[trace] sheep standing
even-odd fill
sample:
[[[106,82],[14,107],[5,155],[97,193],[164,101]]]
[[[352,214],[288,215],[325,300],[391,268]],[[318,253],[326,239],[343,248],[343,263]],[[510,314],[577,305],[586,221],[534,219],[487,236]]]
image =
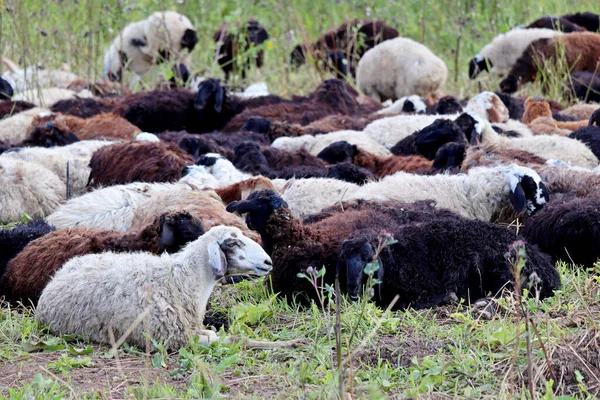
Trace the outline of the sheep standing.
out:
[[[363,93],[378,101],[384,101],[388,99],[396,100],[402,97],[414,94],[419,95],[427,100],[436,97],[446,81],[448,71],[444,62],[423,45],[408,38],[396,38],[383,42],[366,52],[359,62],[357,70],[357,85]]]
[[[3,290],[7,299],[13,302],[21,302],[27,305],[31,304],[35,306],[44,288],[58,270],[73,257],[89,254],[96,254],[108,251],[119,253],[123,252],[144,251],[159,255],[163,252],[174,253],[178,251],[187,243],[195,240],[205,232],[201,221],[186,212],[178,211],[165,213],[154,218],[153,222],[142,229],[125,233],[118,231],[102,230],[80,227],[60,229],[31,242],[15,257],[9,263],[5,273],[0,280],[0,286]]]
[[[193,335],[207,335],[202,342],[209,343],[219,340],[215,334],[202,330],[202,322],[208,300],[216,283],[225,275],[249,274],[259,276],[266,275],[272,268],[272,261],[259,245],[247,238],[237,229],[229,227],[215,227],[174,255],[157,256],[145,253],[129,253],[121,254],[107,253],[78,257],[65,264],[43,291],[36,312],[36,317],[41,323],[48,324],[54,332],[87,335],[94,341],[111,345],[110,337],[121,338],[133,325],[133,331],[124,339],[128,343],[143,349],[147,341],[144,332],[170,350],[176,350],[187,344]],[[246,346],[267,348],[284,347],[297,347],[305,342],[293,341],[276,343],[245,341]],[[225,342],[241,341],[239,338],[226,338]],[[122,301],[125,294],[127,301]]]

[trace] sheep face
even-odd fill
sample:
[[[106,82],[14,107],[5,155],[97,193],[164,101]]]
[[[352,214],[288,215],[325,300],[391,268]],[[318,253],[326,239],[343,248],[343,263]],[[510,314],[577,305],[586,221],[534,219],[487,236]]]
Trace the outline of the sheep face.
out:
[[[196,96],[194,105],[197,110],[203,110],[209,107],[213,107],[215,112],[219,113],[221,112],[225,97],[225,91],[218,79],[207,79],[198,84],[198,92]]]
[[[455,168],[460,168],[465,157],[466,153],[466,147],[464,144],[453,142],[444,144],[437,152],[433,165],[433,168],[443,170],[451,170]]]
[[[492,66],[492,64],[490,60],[481,56],[482,55],[478,55],[470,60],[469,65],[469,75],[470,79],[475,79],[481,71],[489,71]]]
[[[513,93],[517,91],[518,87],[518,83],[517,79],[511,76],[508,76],[500,82],[500,90],[505,93]]]
[[[209,233],[216,228],[224,232],[219,232],[217,241],[208,245],[209,262],[216,277],[221,277],[225,275],[246,275],[263,276],[269,273],[272,268],[272,261],[260,245],[243,235],[239,229],[224,226],[212,228]]]
[[[180,44],[182,49],[188,49],[190,53],[194,48],[198,41],[198,39],[196,31],[191,29],[186,29],[181,39]]]
[[[434,107],[432,113],[435,114],[454,114],[459,113],[463,111],[463,107],[455,97],[451,96],[442,97]]]
[[[229,212],[237,212],[241,214],[247,213],[246,220],[248,227],[262,234],[266,232],[266,227],[268,218],[273,212],[281,207],[288,208],[287,203],[272,190],[262,190],[251,193],[246,200],[236,201],[229,204],[226,209]]]
[[[0,100],[9,100],[13,96],[14,92],[12,87],[8,81],[0,77]]]
[[[339,141],[331,144],[321,151],[317,156],[330,164],[335,164],[343,162],[348,162],[352,163],[355,156],[358,155],[358,150],[357,146],[351,144],[346,141]]]
[[[361,293],[363,282],[365,276],[364,271],[367,264],[374,261],[376,254],[374,247],[367,238],[358,238],[345,240],[342,245],[342,251],[338,261],[338,269],[345,265],[347,291],[350,299],[357,302]],[[377,273],[379,281],[383,275],[383,266],[378,258],[379,268]]]
[[[417,151],[429,160],[435,159],[437,152],[442,145],[451,142],[466,142],[465,134],[457,124],[452,121],[443,119],[438,119],[428,126],[422,129],[415,137],[415,143]]]
[[[211,150],[207,142],[199,138],[195,137],[184,137],[178,142],[179,147],[194,157],[197,161],[200,157],[202,155],[210,152]]]
[[[588,125],[591,126],[595,124],[595,125],[600,127],[600,109],[599,109],[595,111],[594,111],[590,117]]]
[[[516,211],[521,212],[524,208],[528,214],[532,215],[543,207],[549,200],[549,195],[547,189],[538,174],[530,168],[523,167],[513,164],[506,168],[505,175],[509,184],[510,192],[509,197],[512,204]]]
[[[204,227],[201,221],[185,211],[172,214],[167,213],[160,215],[159,244],[159,249],[172,253],[179,251],[183,245],[195,240],[205,233]]]
[[[297,45],[293,50],[290,56],[290,64],[295,67],[298,67],[306,62],[305,51],[305,50],[302,45]]]

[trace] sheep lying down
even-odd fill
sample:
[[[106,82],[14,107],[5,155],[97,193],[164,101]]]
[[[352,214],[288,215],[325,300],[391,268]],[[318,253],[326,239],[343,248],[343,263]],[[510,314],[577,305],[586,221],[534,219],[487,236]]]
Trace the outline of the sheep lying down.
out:
[[[109,252],[73,258],[60,269],[42,293],[35,315],[41,323],[48,324],[53,332],[86,335],[96,342],[110,344],[115,340],[144,348],[146,341],[145,332],[172,351],[185,346],[193,335],[199,335],[202,343],[211,343],[219,340],[214,332],[203,330],[202,323],[208,300],[216,283],[225,275],[244,275],[265,276],[272,268],[272,260],[257,243],[244,236],[238,228],[217,225],[178,252],[172,255],[165,254],[158,256],[147,253],[126,253],[118,254]],[[231,336],[223,339],[223,343],[242,342],[248,347],[265,348],[292,348],[305,344],[305,340],[296,340],[276,342],[259,342]]]

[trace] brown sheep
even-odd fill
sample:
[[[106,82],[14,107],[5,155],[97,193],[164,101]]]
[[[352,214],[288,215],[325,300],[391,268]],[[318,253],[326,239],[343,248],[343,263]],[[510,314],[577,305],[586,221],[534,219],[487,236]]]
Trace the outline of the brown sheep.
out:
[[[76,97],[71,99],[61,100],[53,104],[50,108],[51,112],[58,113],[65,115],[70,115],[81,118],[88,118],[99,114],[112,112],[113,109],[119,99],[115,97],[107,98],[82,98]]]
[[[588,120],[582,121],[558,121],[554,120],[550,106],[546,101],[536,99],[529,97],[525,102],[525,110],[522,118],[522,122],[528,125],[531,130],[534,134],[552,134],[564,136],[568,136],[573,131],[588,125]]]
[[[238,182],[228,186],[216,189],[215,191],[221,198],[224,204],[228,204],[234,201],[237,201],[245,199],[253,192],[263,189],[269,189],[278,192],[270,179],[260,176],[249,179],[245,181]]]
[[[141,230],[126,232],[79,227],[69,228],[57,230],[31,242],[9,262],[5,273],[0,281],[0,286],[7,299],[15,302],[21,301],[26,305],[36,305],[42,291],[54,274],[59,269],[68,261],[77,256],[100,253],[107,251],[118,252],[144,251],[159,254],[165,251],[175,253],[187,243],[196,239],[204,233],[203,222],[186,212],[178,211],[163,214],[155,218],[152,223]]]
[[[36,107],[34,104],[23,101],[14,101],[7,100],[3,101],[0,101],[0,119],[11,116],[20,112],[28,110]]]
[[[136,182],[173,182],[179,180],[182,176],[184,167],[195,164],[194,158],[178,146],[171,143],[157,142],[133,141],[118,143],[103,147],[95,151],[90,162],[91,171],[88,184],[91,188]]]
[[[500,88],[503,92],[514,93],[521,84],[534,81],[538,72],[538,67],[548,61],[553,62],[557,55],[562,53],[560,49],[564,49],[564,54],[566,58],[566,63],[570,72],[583,71],[593,71],[597,70],[600,59],[600,34],[588,32],[576,32],[551,38],[541,39],[532,42],[530,46],[522,54],[511,69],[508,75],[500,84]]]
[[[131,124],[126,120],[113,114],[105,113],[84,119],[70,115],[54,114],[40,116],[36,116],[33,120],[31,126],[35,129],[41,128],[48,122],[52,122],[53,124],[64,128],[73,133],[81,140],[105,139],[109,140],[122,139],[133,139],[137,133],[141,132],[139,128]]]

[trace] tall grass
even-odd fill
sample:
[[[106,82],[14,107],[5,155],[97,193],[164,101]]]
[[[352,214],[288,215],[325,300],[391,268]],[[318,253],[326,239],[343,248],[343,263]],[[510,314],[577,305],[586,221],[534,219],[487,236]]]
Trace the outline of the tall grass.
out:
[[[288,63],[291,50],[297,42],[313,40],[323,32],[346,20],[357,17],[381,19],[398,28],[400,34],[422,42],[428,46],[446,62],[450,70],[447,91],[458,96],[468,95],[478,90],[477,81],[469,81],[467,74],[467,61],[496,35],[516,25],[530,22],[540,16],[587,10],[600,12],[600,6],[596,0],[565,1],[559,0],[529,0],[519,1],[497,0],[324,0],[317,2],[305,0],[258,0],[250,1],[228,0],[20,0],[4,0],[0,17],[0,51],[3,56],[19,61],[22,65],[38,63],[48,68],[59,68],[66,63],[73,72],[87,78],[98,78],[101,74],[103,53],[121,28],[129,22],[144,18],[153,11],[169,9],[176,10],[189,17],[199,32],[199,42],[193,53],[193,72],[210,76],[223,76],[214,60],[215,46],[210,36],[224,22],[241,21],[251,14],[268,28],[272,41],[265,47],[266,59],[264,69],[250,73],[249,81],[265,80],[271,91],[284,95],[309,91],[323,78],[314,68],[304,67],[297,71],[290,70]],[[483,89],[496,89],[498,80],[484,76],[479,80]],[[165,73],[164,67],[159,67],[158,73]]]

